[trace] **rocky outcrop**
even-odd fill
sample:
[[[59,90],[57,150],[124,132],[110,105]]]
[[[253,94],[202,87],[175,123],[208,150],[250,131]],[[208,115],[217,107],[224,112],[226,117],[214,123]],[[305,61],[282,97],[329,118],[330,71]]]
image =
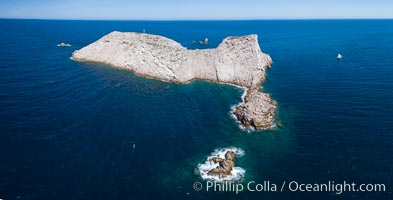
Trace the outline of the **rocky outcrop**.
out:
[[[208,175],[212,176],[216,176],[231,175],[231,173],[235,165],[235,152],[231,151],[227,151],[225,155],[225,158],[215,157],[210,159],[213,163],[217,163],[219,164],[216,168],[212,169],[208,172]]]
[[[269,55],[262,53],[257,40],[257,35],[250,35],[238,37],[226,37],[216,49],[193,50],[189,50],[173,40],[160,36],[156,35],[137,33],[124,33],[115,31],[103,37],[97,41],[73,53],[72,58],[79,61],[87,61],[98,62],[121,68],[128,69],[139,75],[170,82],[179,83],[186,83],[196,79],[222,83],[234,84],[239,86],[248,88],[246,97],[243,104],[241,104],[235,108],[234,113],[245,127],[254,127],[257,129],[263,129],[273,127],[273,115],[275,108],[275,102],[270,99],[269,95],[265,94],[259,92],[261,82],[265,79],[266,69],[271,65],[272,61]]]
[[[69,47],[72,45],[64,43],[60,43],[58,44],[57,45],[57,46],[62,47]]]
[[[244,150],[234,147],[226,147],[228,148],[217,149],[209,155],[204,163],[199,163],[197,169],[196,173],[200,175],[202,179],[206,180],[210,180],[218,182],[233,181],[241,181],[244,177],[246,170],[239,166],[236,166],[236,159],[241,157],[245,155]]]
[[[237,118],[242,124],[245,127],[253,127],[257,129],[271,129],[274,125],[274,116],[276,109],[276,105],[277,105],[276,101],[272,100],[269,94],[262,93],[255,89],[251,89],[247,91],[242,103],[234,108],[233,112]]]

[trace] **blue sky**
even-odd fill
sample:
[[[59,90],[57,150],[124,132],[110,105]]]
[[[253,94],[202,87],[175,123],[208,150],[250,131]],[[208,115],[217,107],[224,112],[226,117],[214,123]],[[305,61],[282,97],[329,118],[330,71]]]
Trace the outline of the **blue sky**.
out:
[[[100,1],[86,0],[0,0],[0,18],[22,18],[45,19],[99,19],[122,20],[163,20],[194,19],[307,19],[362,18],[393,18],[393,0],[282,0],[178,0],[104,0]]]

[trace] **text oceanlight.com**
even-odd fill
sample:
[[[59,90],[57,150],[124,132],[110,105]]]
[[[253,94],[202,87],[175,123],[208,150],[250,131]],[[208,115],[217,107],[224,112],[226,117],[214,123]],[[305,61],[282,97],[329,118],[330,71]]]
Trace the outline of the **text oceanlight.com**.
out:
[[[206,181],[205,184],[199,182],[195,182],[193,186],[196,191],[217,192],[232,192],[236,193],[248,191],[249,192],[315,192],[332,192],[336,194],[341,194],[345,192],[385,192],[386,188],[385,184],[379,184],[381,183],[373,184],[359,184],[352,182],[342,181],[344,182],[338,182],[330,181],[323,183],[302,183],[295,181],[284,181],[278,184],[268,181],[264,181],[259,183],[252,181],[246,183],[226,182],[222,182]]]

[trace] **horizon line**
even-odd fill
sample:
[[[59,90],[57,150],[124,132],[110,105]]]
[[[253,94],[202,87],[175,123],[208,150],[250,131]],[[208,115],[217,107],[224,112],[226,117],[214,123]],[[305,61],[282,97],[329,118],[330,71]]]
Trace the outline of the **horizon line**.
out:
[[[298,20],[393,20],[393,18],[243,18],[223,19],[219,18],[215,19],[214,18],[210,19],[170,19],[172,18],[164,19],[136,19],[138,18],[132,19],[83,19],[51,18],[14,18],[0,17],[0,20],[46,20],[51,21],[49,20],[56,21],[278,21],[283,20],[281,21]]]

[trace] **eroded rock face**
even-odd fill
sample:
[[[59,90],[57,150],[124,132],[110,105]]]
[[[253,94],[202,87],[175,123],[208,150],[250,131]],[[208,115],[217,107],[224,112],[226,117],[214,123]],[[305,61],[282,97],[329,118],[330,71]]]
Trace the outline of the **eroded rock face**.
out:
[[[255,89],[250,89],[247,93],[244,99],[243,103],[235,107],[234,111],[233,111],[237,118],[242,124],[245,128],[253,127],[257,129],[268,129],[274,127],[274,116],[276,109],[276,105],[277,105],[276,101],[272,100],[269,94],[259,92]]]
[[[233,112],[245,127],[253,126],[257,129],[263,129],[272,127],[272,121],[269,117],[273,116],[275,106],[275,102],[270,99],[269,95],[258,92],[259,88],[265,77],[267,67],[271,65],[272,61],[269,55],[262,53],[257,40],[257,35],[251,35],[236,37],[226,37],[216,49],[193,50],[189,50],[172,40],[161,36],[155,35],[129,32],[125,33],[115,31],[103,37],[97,41],[73,53],[72,58],[79,61],[87,61],[98,62],[121,68],[128,69],[139,75],[170,82],[181,83],[186,83],[195,79],[204,80],[221,83],[228,83],[248,88],[246,97],[243,105],[239,105]],[[262,119],[267,116],[270,119]]]
[[[211,180],[216,182],[235,181],[241,181],[244,177],[246,170],[241,167],[236,165],[236,159],[240,158],[245,155],[244,150],[234,147],[228,147],[226,148],[217,149],[209,155],[204,163],[199,163],[197,168],[197,172],[201,177],[202,179],[207,180]]]
[[[208,172],[208,175],[214,176],[231,175],[231,173],[235,165],[235,152],[231,151],[227,151],[225,155],[225,159],[218,157],[211,158],[211,162],[212,161],[219,164],[217,167],[213,169]]]

